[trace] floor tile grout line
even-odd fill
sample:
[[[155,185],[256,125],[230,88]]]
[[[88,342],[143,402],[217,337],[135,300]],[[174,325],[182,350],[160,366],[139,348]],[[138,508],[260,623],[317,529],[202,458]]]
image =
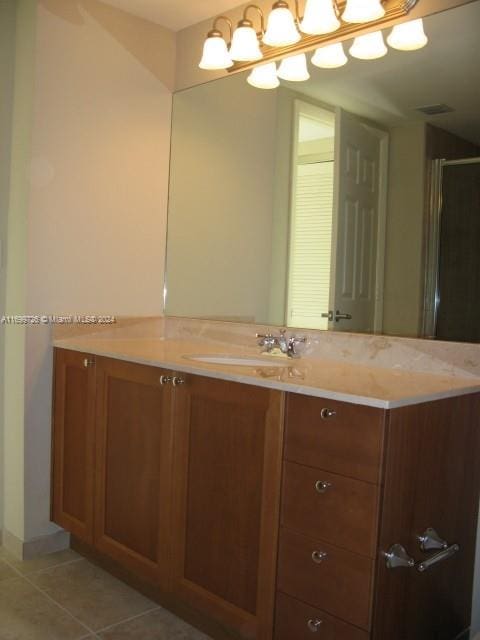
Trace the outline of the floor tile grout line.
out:
[[[27,575],[21,573],[18,568],[11,564],[3,558],[1,558],[18,576],[1,582],[6,582],[11,579],[15,579],[22,578],[51,602],[66,613],[76,622],[86,629],[89,635],[82,636],[77,640],[86,640],[93,635],[94,640],[101,640],[99,634],[109,630],[119,625],[129,622],[147,615],[162,608],[159,604],[145,611],[126,618],[100,629],[96,631],[92,629],[86,624],[82,622],[66,608],[55,600],[50,594],[41,588],[28,578],[28,575],[38,574],[54,568],[71,564],[85,559],[81,557],[80,558],[55,565],[33,572]]]
[[[23,578],[33,587],[51,602],[63,611],[89,633],[95,635],[96,632],[83,622],[82,622],[66,608],[55,600],[52,596],[33,582],[29,580],[27,576],[20,576]],[[84,638],[89,636],[80,636]]]
[[[156,605],[156,606],[141,613],[133,615],[127,618],[120,621],[107,626],[100,629],[93,633],[99,634],[109,630],[117,626],[137,619],[147,615],[162,608],[160,605]]]
[[[8,559],[4,557],[0,557],[0,561],[2,561],[6,564],[11,568],[19,573],[23,576],[36,574],[56,568],[62,566],[64,566],[78,562],[85,558],[80,557],[75,559],[59,563],[60,564],[54,564],[44,568],[29,572],[28,574],[23,574],[13,563],[8,561]]]

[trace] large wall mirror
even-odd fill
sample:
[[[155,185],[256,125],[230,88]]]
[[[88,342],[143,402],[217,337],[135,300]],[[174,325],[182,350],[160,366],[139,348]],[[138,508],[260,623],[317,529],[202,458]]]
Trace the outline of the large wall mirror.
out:
[[[245,81],[248,73],[239,73],[174,94],[167,253],[166,314],[173,316],[208,318],[304,328],[361,332],[473,342],[480,341],[480,38],[480,0],[424,19],[429,46],[409,53],[392,50],[383,58],[366,62],[351,58],[345,67],[329,70],[310,67],[311,78],[306,82],[283,82],[279,88],[270,91],[253,88]]]

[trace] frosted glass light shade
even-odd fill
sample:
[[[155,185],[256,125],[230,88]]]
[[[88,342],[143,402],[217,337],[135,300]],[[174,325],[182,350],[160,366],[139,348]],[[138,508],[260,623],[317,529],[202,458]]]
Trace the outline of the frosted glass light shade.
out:
[[[381,58],[387,54],[388,50],[384,42],[382,32],[377,30],[376,32],[370,33],[356,37],[354,40],[352,45],[349,50],[350,55],[356,58],[364,60],[371,60]]]
[[[223,37],[214,35],[216,36],[209,36],[205,41],[203,51],[203,55],[199,65],[200,69],[210,70],[225,69],[231,67],[233,63],[228,51],[227,45]]]
[[[385,14],[385,10],[379,0],[347,0],[347,4],[342,16],[342,21],[353,23],[363,23],[381,19]]]
[[[230,49],[230,56],[232,60],[239,61],[253,61],[260,60],[263,56],[259,44],[257,35],[254,28],[249,26],[239,26],[234,32]]]
[[[275,62],[273,62],[255,67],[251,72],[247,78],[247,82],[254,87],[262,89],[274,89],[281,85],[277,76],[277,71]]]
[[[299,54],[297,55],[291,56],[282,60],[277,73],[278,77],[287,81],[299,82],[308,80],[310,77],[307,66],[306,54]]]
[[[428,38],[424,32],[423,21],[421,18],[394,26],[391,32],[387,38],[387,42],[390,47],[403,51],[410,51],[417,50],[424,47],[428,42]]]
[[[342,43],[337,43],[325,46],[317,49],[311,60],[313,65],[321,68],[330,69],[341,67],[347,63],[348,59],[344,52]]]
[[[295,24],[294,18],[287,5],[283,6],[285,3],[276,3],[268,18],[267,29],[263,37],[263,42],[270,46],[286,46],[297,42],[302,38]],[[281,4],[282,6],[276,7],[277,4]]]
[[[305,7],[304,16],[299,29],[306,34],[315,35],[319,35],[333,32],[340,27],[340,22],[336,16],[332,0],[307,0]]]

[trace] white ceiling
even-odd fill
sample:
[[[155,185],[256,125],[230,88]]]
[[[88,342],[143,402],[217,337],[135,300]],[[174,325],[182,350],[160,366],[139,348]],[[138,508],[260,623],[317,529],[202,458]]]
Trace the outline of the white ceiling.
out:
[[[241,0],[101,0],[105,3],[146,19],[157,23],[174,31],[178,31],[184,28],[216,15],[222,12],[242,4]]]

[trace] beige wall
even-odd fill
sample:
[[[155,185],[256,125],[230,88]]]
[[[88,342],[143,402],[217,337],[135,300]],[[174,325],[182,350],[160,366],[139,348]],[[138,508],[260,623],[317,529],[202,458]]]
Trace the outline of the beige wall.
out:
[[[425,123],[414,122],[390,129],[389,150],[389,170],[386,235],[385,263],[384,305],[383,332],[391,335],[418,336],[421,329],[423,306],[424,265],[423,259],[425,172]]]
[[[0,103],[0,157],[0,316],[4,316],[5,310],[6,276],[7,222],[10,188],[10,170],[11,136],[13,105],[16,19],[16,5],[13,0],[0,3],[0,94],[1,98]],[[3,502],[4,462],[3,457],[4,445],[3,441],[4,373],[3,366],[4,360],[5,330],[4,326],[0,324],[0,460],[0,532],[3,528]]]
[[[162,305],[171,108],[175,58],[175,35],[166,29],[107,6],[95,0],[38,0],[35,48],[34,110],[32,124],[28,222],[23,250],[29,249],[26,267],[26,312],[32,314],[62,314],[73,313],[149,315],[162,313]],[[24,527],[11,532],[27,541],[56,531],[49,518],[50,470],[50,442],[52,358],[49,328],[31,327],[26,332],[24,450]]]
[[[35,0],[18,0],[16,4],[15,53],[11,138],[10,171],[7,223],[7,240],[5,284],[5,313],[10,314],[20,314],[26,311],[26,253],[29,155],[31,134],[36,4]],[[19,326],[7,326],[5,332],[3,413],[4,419],[3,459],[4,463],[3,475],[4,481],[3,527],[15,536],[22,538],[24,534],[24,386],[25,360],[25,329]]]

